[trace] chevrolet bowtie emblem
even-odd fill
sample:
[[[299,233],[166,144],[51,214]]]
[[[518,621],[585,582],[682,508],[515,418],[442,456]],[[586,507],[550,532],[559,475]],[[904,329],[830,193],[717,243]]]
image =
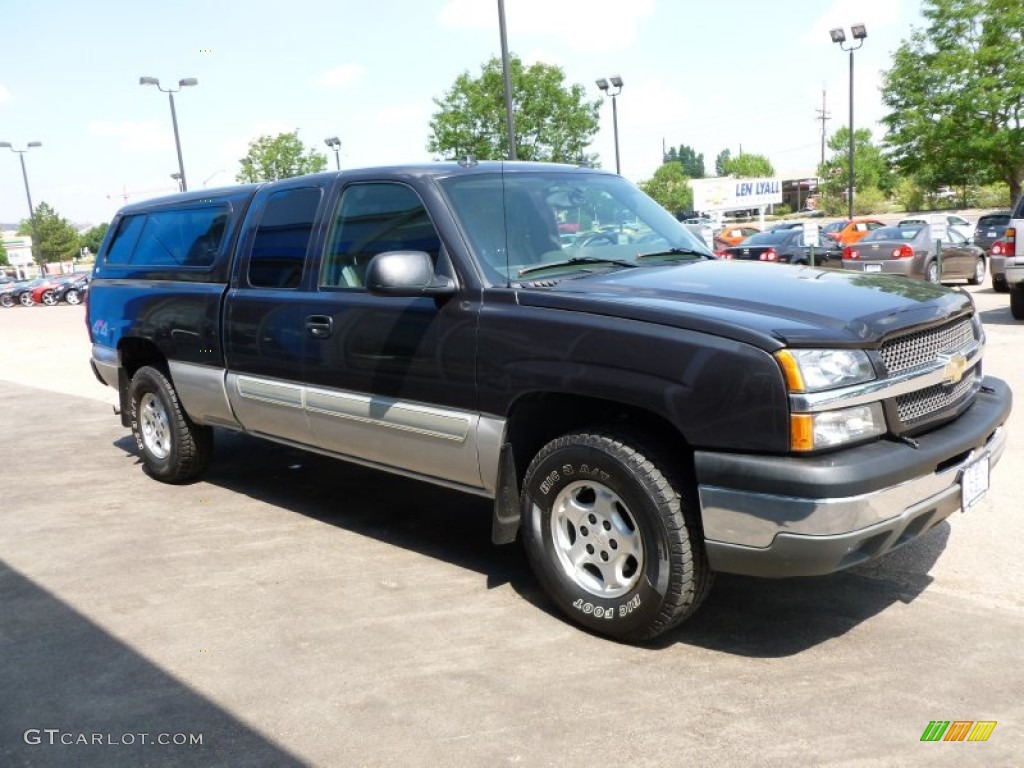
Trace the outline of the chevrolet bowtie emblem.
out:
[[[945,362],[943,370],[943,381],[948,384],[956,384],[962,379],[967,367],[967,358],[962,354],[958,354],[952,355],[941,355],[940,360]]]

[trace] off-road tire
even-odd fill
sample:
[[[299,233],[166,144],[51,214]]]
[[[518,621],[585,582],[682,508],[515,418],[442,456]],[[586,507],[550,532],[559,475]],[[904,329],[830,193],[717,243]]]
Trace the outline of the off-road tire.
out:
[[[694,486],[678,467],[679,461],[668,462],[669,453],[642,436],[621,432],[587,431],[563,435],[544,446],[529,465],[523,484],[521,503],[523,541],[530,564],[550,599],[571,620],[597,633],[620,640],[638,642],[651,639],[684,621],[696,611],[712,587],[713,573],[709,570],[698,520]]]
[[[144,366],[135,373],[129,386],[129,400],[131,428],[147,472],[156,479],[169,483],[182,483],[194,479],[203,471],[212,451],[212,428],[195,424],[184,411],[173,385],[167,376],[157,368]]]

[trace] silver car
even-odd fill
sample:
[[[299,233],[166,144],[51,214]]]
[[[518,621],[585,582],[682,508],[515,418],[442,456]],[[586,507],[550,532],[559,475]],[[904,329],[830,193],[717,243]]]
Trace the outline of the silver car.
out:
[[[941,242],[941,259],[937,258],[937,240],[930,225],[925,223],[909,223],[902,226],[892,226],[876,229],[854,244],[843,249],[842,268],[868,273],[896,274],[935,283],[964,278],[971,285],[980,285],[986,277],[986,256],[984,250],[975,246],[956,230],[948,229]]]

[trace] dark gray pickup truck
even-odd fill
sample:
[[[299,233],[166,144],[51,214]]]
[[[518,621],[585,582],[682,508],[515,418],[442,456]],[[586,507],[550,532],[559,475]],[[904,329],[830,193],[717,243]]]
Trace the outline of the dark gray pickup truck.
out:
[[[97,258],[86,310],[95,374],[119,392],[123,423],[133,431],[147,472],[163,482],[191,481],[211,458],[214,427],[238,431],[492,498],[494,542],[523,540],[530,562],[552,601],[571,619],[596,632],[631,641],[651,639],[697,610],[718,571],[774,577],[829,573],[886,553],[981,499],[1004,448],[1012,394],[1002,381],[983,375],[984,330],[967,293],[897,277],[715,259],[701,242],[629,182],[608,172],[555,165],[468,162],[357,170],[168,197],[124,207],[117,215]]]

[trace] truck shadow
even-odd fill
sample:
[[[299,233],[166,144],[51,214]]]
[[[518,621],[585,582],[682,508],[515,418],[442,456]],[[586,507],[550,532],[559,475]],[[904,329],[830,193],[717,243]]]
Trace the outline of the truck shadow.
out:
[[[778,658],[793,655],[844,634],[895,604],[912,602],[933,582],[928,573],[945,549],[950,531],[950,523],[943,521],[916,540],[876,560],[827,576],[772,580],[720,574],[705,605],[693,618],[657,642],[655,647],[680,643],[753,658]]]
[[[979,312],[978,315],[985,326],[998,325],[1005,325],[1010,326],[1017,325],[1021,325],[1021,321],[1015,320],[1012,316],[1007,298],[1007,302],[1004,306],[994,309],[990,309]]]
[[[488,590],[507,584],[532,605],[553,616],[559,616],[536,583],[520,545],[497,547],[490,543],[491,501],[239,434],[217,430],[215,456],[202,480],[328,524],[485,575]],[[658,649],[677,644],[692,645],[741,656],[770,658],[792,655],[840,636],[894,604],[912,602],[932,581],[928,573],[946,546],[950,526],[943,522],[914,542],[875,561],[829,576],[775,580],[720,574],[704,607],[683,625],[649,645]],[[134,441],[126,436],[115,444],[135,458]]]
[[[240,721],[182,681],[176,679],[35,582],[0,560],[0,603],[4,606],[0,646],[0,763],[6,766],[80,766],[84,768],[133,768],[144,765],[177,766],[241,764],[249,766],[287,767],[307,764]]]

